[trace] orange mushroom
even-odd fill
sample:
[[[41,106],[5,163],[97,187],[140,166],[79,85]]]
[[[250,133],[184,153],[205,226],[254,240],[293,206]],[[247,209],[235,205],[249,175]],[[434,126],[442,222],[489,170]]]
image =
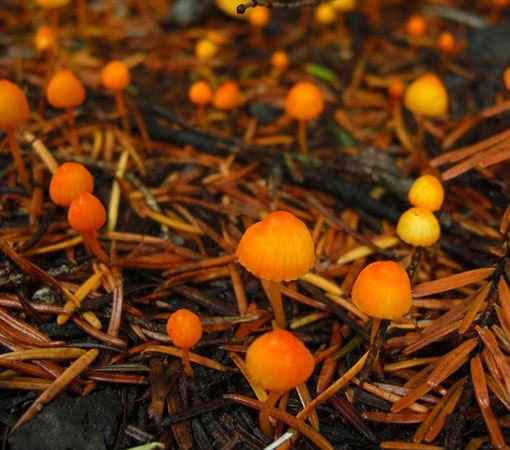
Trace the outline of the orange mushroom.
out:
[[[56,36],[54,30],[50,27],[45,25],[38,28],[34,36],[34,45],[37,51],[44,52],[50,52],[54,51],[57,45],[57,41]]]
[[[359,274],[354,283],[351,293],[351,298],[353,303],[359,310],[368,315],[377,319],[383,319],[396,320],[408,313],[412,305],[410,282],[409,278],[405,270],[397,262],[387,260],[385,261],[376,261],[366,266]]]
[[[236,81],[232,80],[228,80],[220,85],[215,91],[212,100],[212,104],[215,109],[226,111],[230,111],[238,107],[241,100],[241,93],[239,85]]]
[[[73,199],[82,193],[86,192],[92,194],[94,187],[94,180],[92,175],[86,167],[79,163],[73,162],[65,162],[57,168],[50,181],[49,192],[50,197],[55,204],[63,206],[69,207]]]
[[[279,49],[273,52],[271,55],[270,61],[272,69],[272,77],[277,78],[289,67],[289,56],[287,51]]]
[[[247,270],[266,282],[269,299],[271,303],[276,322],[280,328],[285,328],[285,319],[282,302],[280,286],[281,281],[290,281],[306,274],[315,263],[314,245],[311,235],[305,224],[291,213],[284,211],[274,211],[267,215],[266,218],[249,226],[244,233],[236,249],[236,255],[240,264],[244,266]]]
[[[68,221],[72,228],[80,234],[86,247],[92,251],[102,262],[109,263],[109,257],[100,246],[95,233],[103,226],[106,221],[106,211],[100,200],[88,192],[83,192],[74,198],[69,206],[68,215]]]
[[[169,316],[166,327],[167,333],[175,346],[181,349],[182,353],[182,361],[184,369],[188,376],[193,376],[194,372],[190,365],[189,352],[190,348],[200,341],[203,331],[201,321],[198,315],[187,309],[182,308],[176,311]]]
[[[190,87],[188,91],[188,96],[191,102],[197,106],[197,125],[203,128],[206,126],[207,122],[205,107],[208,104],[212,101],[213,95],[211,88],[207,82],[203,80],[200,80],[193,83]]]
[[[441,181],[436,177],[430,174],[426,174],[419,177],[414,181],[409,190],[408,195],[409,202],[414,206],[425,208],[432,212],[439,210],[444,200],[444,190]]]
[[[370,370],[377,357],[381,343],[382,336],[390,320],[396,320],[408,313],[412,305],[412,300],[410,282],[407,272],[396,262],[387,260],[374,262],[368,265],[360,272],[353,285],[351,292],[351,299],[354,305],[361,311],[374,319],[371,331],[371,341],[372,345],[366,365]]]
[[[124,89],[128,87],[131,80],[128,66],[123,61],[112,61],[103,67],[101,74],[101,84],[114,94],[118,112],[120,116],[125,116],[126,110],[123,95]],[[130,129],[127,120],[123,120],[123,126],[126,132]]]
[[[268,391],[268,395],[259,414],[259,425],[265,435],[271,438],[273,434],[268,414],[282,394],[304,383],[313,373],[315,362],[314,357],[304,344],[290,332],[286,330],[273,330],[259,337],[248,347],[245,360],[247,376],[250,382]]]
[[[306,137],[306,121],[317,118],[322,112],[324,108],[324,103],[322,95],[317,86],[312,83],[305,81],[296,83],[289,91],[285,103],[285,110],[288,116],[298,121],[298,138],[301,154],[308,154],[308,149]]]
[[[263,33],[264,29],[270,21],[271,17],[271,12],[269,8],[264,6],[259,6],[250,9],[246,12],[247,20],[251,26],[253,31],[250,42],[254,46],[258,46],[262,44],[263,40]]]
[[[73,108],[82,104],[85,100],[86,92],[82,83],[73,73],[68,70],[61,70],[53,75],[47,86],[46,95],[48,102],[52,107],[60,109],[65,109],[67,120],[70,126],[70,139],[74,150],[77,155],[82,155],[81,147],[79,143],[78,134],[75,125],[75,119],[73,113]]]
[[[408,85],[404,93],[403,101],[406,108],[418,117],[418,126],[417,141],[420,146],[423,144],[423,140],[426,117],[436,117],[446,115],[448,108],[448,93],[444,85],[437,75],[430,73],[426,73],[418,78]]]
[[[21,183],[26,192],[31,192],[31,186],[28,175],[15,134],[15,127],[27,121],[30,116],[30,110],[26,96],[22,90],[15,84],[8,80],[0,80],[0,126],[5,128],[10,149]]]
[[[412,207],[405,211],[400,217],[396,228],[396,232],[400,239],[409,244],[419,247],[425,247],[434,244],[440,238],[440,226],[438,221],[434,214],[428,209],[421,207]]]
[[[409,17],[405,24],[405,28],[412,51],[415,52],[421,40],[425,35],[427,31],[427,24],[423,16],[418,15],[414,15]]]

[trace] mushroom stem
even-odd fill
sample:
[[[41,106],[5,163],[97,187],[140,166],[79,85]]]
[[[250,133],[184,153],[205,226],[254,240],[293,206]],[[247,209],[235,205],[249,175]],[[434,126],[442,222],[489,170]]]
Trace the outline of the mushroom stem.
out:
[[[270,391],[267,398],[264,403],[259,413],[259,424],[260,428],[265,435],[271,440],[273,436],[273,431],[272,427],[270,423],[269,416],[270,411],[275,405],[278,400],[283,393],[279,391]]]
[[[308,155],[307,137],[306,134],[306,120],[298,120],[298,131],[297,129],[298,140],[300,151],[303,155]]]
[[[182,353],[182,362],[183,368],[186,374],[190,377],[194,377],[194,371],[191,367],[190,360],[190,355],[189,348],[183,348],[181,349]]]
[[[424,247],[420,246],[415,246],[410,262],[406,269],[408,276],[412,284],[419,271],[420,267],[423,256],[424,251]]]
[[[89,249],[104,263],[108,264],[110,261],[109,257],[102,248],[99,243],[96,236],[94,230],[89,232],[79,232],[87,249]]]
[[[200,104],[198,105],[197,106],[197,124],[199,128],[206,128],[207,121],[206,118],[206,113],[205,104]]]
[[[70,127],[69,131],[70,133],[70,141],[73,147],[75,155],[81,155],[82,153],[81,147],[79,141],[78,133],[75,125],[75,121],[72,108],[68,107],[66,110],[66,117]]]
[[[125,132],[129,134],[129,124],[126,114],[127,116],[127,111],[125,106],[125,102],[123,97],[123,93],[120,89],[119,91],[115,91],[115,99],[117,107],[118,112],[121,117],[122,126]]]
[[[267,293],[272,307],[275,320],[279,328],[285,329],[286,325],[284,312],[283,307],[280,282],[268,280],[266,284]]]
[[[11,126],[6,126],[6,132],[10,149],[21,183],[27,193],[31,193],[31,187],[28,174],[22,157],[20,148],[15,135],[14,128]]]

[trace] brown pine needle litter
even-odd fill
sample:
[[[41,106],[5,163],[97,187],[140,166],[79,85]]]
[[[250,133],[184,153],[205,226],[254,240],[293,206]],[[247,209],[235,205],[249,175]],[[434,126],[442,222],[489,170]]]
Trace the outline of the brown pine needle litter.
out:
[[[101,436],[106,448],[225,449],[451,449],[508,448],[510,444],[510,163],[508,37],[499,31],[510,27],[508,7],[501,2],[419,2],[389,1],[353,2],[348,11],[323,0],[182,2],[96,2],[77,2],[50,12],[28,1],[0,4],[3,56],[0,60],[0,79],[15,83],[27,97],[31,113],[18,124],[0,123],[0,371],[2,448],[11,448],[18,437],[39,435],[32,430],[65,400],[75,403],[106,393],[118,400],[119,415]],[[262,388],[245,363],[246,353],[256,338],[283,327],[308,349],[309,378],[285,393]],[[84,188],[105,208],[105,224],[92,232],[70,228],[67,207],[54,204],[48,194],[51,177],[64,162],[81,163],[92,175],[95,185]],[[406,312],[378,327],[382,319],[362,308],[353,286],[370,263],[395,262],[406,279]],[[441,234],[435,245],[417,247],[400,239],[399,217],[416,202],[408,193],[415,180],[425,174],[434,176],[445,191],[443,204],[432,212]],[[270,245],[249,247],[256,269],[239,264],[237,248],[246,231],[277,211],[289,212],[311,237],[306,258],[299,257],[304,239],[293,240],[294,229],[268,233]],[[431,75],[447,91],[447,108],[437,115],[412,114],[406,94],[411,82]],[[85,101],[65,114],[47,102],[45,88],[57,69],[71,71],[87,91]],[[322,96],[321,114],[306,119],[306,133],[284,109],[289,88],[304,81]],[[221,109],[213,102],[202,105],[200,122],[186,92],[196,82],[206,82],[213,93],[227,82],[238,87],[233,109]],[[114,60],[129,66],[130,83],[123,87],[121,110],[100,80],[101,69]],[[193,333],[184,325],[179,335],[167,331],[168,318],[181,308],[192,313],[201,336],[189,349],[176,341]],[[44,23],[56,29],[53,45],[43,50],[34,43],[35,30]],[[428,27],[416,41],[407,35],[406,20],[417,16]],[[445,32],[453,34],[457,45],[450,54],[436,47],[437,38]],[[255,33],[250,23],[262,8],[269,8],[269,23]],[[306,275],[277,277],[275,266],[288,274],[303,259],[307,260]],[[20,110],[8,97],[0,98],[0,105],[15,117]],[[383,288],[380,283],[363,291],[367,305]],[[269,413],[259,427],[259,412],[267,398],[279,400],[262,410]],[[270,356],[278,365],[287,359],[279,347]],[[271,65],[275,51],[287,61],[281,68]],[[82,214],[84,227],[95,221],[99,214]],[[282,306],[272,309],[276,285]],[[418,94],[416,101],[431,104],[427,92]],[[276,378],[281,382],[291,380],[290,369]],[[71,421],[78,411],[72,408],[62,420]],[[386,308],[395,312],[388,293]],[[257,272],[263,265],[269,279]]]

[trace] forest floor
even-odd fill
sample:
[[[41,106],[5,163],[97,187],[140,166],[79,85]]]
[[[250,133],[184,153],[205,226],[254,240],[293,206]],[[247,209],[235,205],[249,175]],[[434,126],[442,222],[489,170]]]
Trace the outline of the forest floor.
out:
[[[6,1],[0,5],[0,78],[17,82],[28,98],[32,115],[14,130],[29,177],[25,183],[14,165],[6,133],[0,148],[0,416],[3,448],[12,449],[210,449],[263,449],[279,437],[295,449],[412,449],[509,448],[510,434],[510,272],[508,249],[510,214],[508,92],[503,75],[510,62],[510,11],[496,2],[423,1],[419,2],[384,1],[360,2],[359,9],[340,15],[330,24],[319,23],[313,6],[293,8],[294,2],[274,2],[269,23],[260,29],[222,12],[209,1],[89,2],[80,22],[76,1],[54,14],[28,2]],[[243,362],[249,343],[275,326],[264,283],[238,263],[234,252],[246,228],[275,210],[288,210],[307,225],[315,244],[315,264],[308,275],[281,284],[286,325],[315,355],[315,368],[305,387],[288,393],[273,414],[274,435],[268,437],[259,428],[258,411],[267,393],[249,382]],[[371,262],[390,259],[411,271],[413,306],[409,314],[384,325],[378,357],[363,368],[365,358],[377,351],[370,343],[371,319],[352,304],[350,292],[359,272]],[[89,252],[67,221],[67,208],[54,205],[47,192],[54,168],[67,161],[82,162],[94,176],[94,193],[107,209],[107,223],[96,233],[106,259]],[[396,236],[398,217],[411,206],[406,195],[415,178],[431,173],[442,181],[446,198],[437,215],[442,235],[434,245],[416,249]],[[438,76],[448,92],[448,112],[437,117],[417,116],[388,92],[431,72]],[[308,153],[298,146],[297,123],[284,110],[288,89],[302,80],[317,85],[326,104],[321,114],[306,123]],[[170,313],[184,307],[199,315],[205,333],[191,351],[192,377],[182,369],[181,350],[172,345],[165,328]],[[68,115],[47,103],[44,89],[55,70],[70,69],[85,86],[86,100]],[[225,81],[235,81],[242,95],[234,110],[221,110],[208,103],[202,112],[187,98],[190,85],[204,79],[214,91]],[[121,95],[127,112],[117,110],[115,96],[99,83],[101,70],[111,59],[126,62],[132,79]],[[57,49],[41,52],[34,47],[35,31],[46,22],[56,28]],[[425,34],[410,38],[405,25],[413,14],[425,19]],[[446,52],[437,48],[437,39],[444,31],[452,34],[455,46]],[[279,70],[270,59],[276,50],[285,50],[290,64]],[[202,53],[196,48],[204,42],[213,49]],[[77,130],[79,152],[71,143]]]

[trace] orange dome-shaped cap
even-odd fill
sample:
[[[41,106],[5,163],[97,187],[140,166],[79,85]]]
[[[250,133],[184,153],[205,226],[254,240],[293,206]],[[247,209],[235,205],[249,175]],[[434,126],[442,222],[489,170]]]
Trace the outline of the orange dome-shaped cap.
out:
[[[313,356],[303,343],[287,330],[279,329],[267,333],[257,338],[248,348],[246,355],[246,371],[251,382],[269,391],[285,392],[305,382],[313,373],[315,362]]]
[[[202,325],[199,316],[189,310],[183,308],[172,313],[168,319],[166,327],[168,336],[169,336],[175,346],[184,349],[188,349],[197,343],[198,343],[202,336]]]
[[[343,13],[343,12],[347,12],[352,11],[356,8],[357,0],[333,0],[335,1],[331,1],[331,6],[336,10]]]
[[[16,126],[28,120],[30,116],[30,110],[26,96],[22,90],[15,84],[8,80],[0,80],[0,126],[4,127],[11,126]]]
[[[322,95],[317,86],[309,82],[304,81],[296,83],[289,91],[285,103],[285,112],[291,117],[297,120],[310,120],[319,116],[322,112],[324,108],[324,103]]]
[[[204,105],[211,102],[213,95],[212,91],[208,83],[204,80],[200,80],[193,83],[190,87],[188,91],[188,95],[190,100],[195,104],[200,105]]]
[[[231,110],[236,108],[239,104],[241,100],[241,94],[238,82],[231,80],[225,82],[218,87],[214,93],[212,101],[213,107],[220,110]]]
[[[283,211],[273,211],[265,219],[248,227],[239,242],[236,253],[239,263],[244,266],[247,270],[262,279],[277,281],[287,281],[296,279],[306,274],[314,264],[315,259],[313,242],[310,232],[304,223],[289,212]]]
[[[429,174],[425,174],[417,178],[413,183],[408,193],[408,199],[413,206],[422,207],[431,211],[439,210],[444,200],[444,190],[442,184],[439,179],[434,176]]]
[[[414,80],[407,88],[404,94],[404,104],[412,113],[430,116],[440,116],[446,114],[448,107],[448,94],[446,88],[438,77],[434,74],[428,73]]]
[[[101,74],[101,81],[102,85],[113,92],[120,91],[126,88],[130,83],[130,76],[129,69],[126,64],[120,61],[111,61],[102,69]]]
[[[248,9],[246,13],[249,24],[257,28],[262,28],[266,26],[269,22],[271,17],[270,9],[264,6],[259,6],[257,7]]]
[[[407,33],[411,36],[416,37],[423,36],[427,30],[427,24],[425,20],[422,16],[417,15],[413,15],[406,21],[405,25],[405,29]]]
[[[34,42],[35,48],[39,51],[43,52],[52,50],[56,47],[57,41],[56,35],[52,28],[45,25],[38,28],[34,37]]]
[[[73,199],[69,207],[68,214],[68,221],[72,228],[81,233],[85,233],[99,230],[103,226],[106,221],[106,211],[100,200],[88,192],[84,192]]]
[[[48,84],[46,93],[49,104],[55,108],[72,108],[81,105],[85,99],[85,88],[79,79],[71,72],[67,70],[62,70],[53,75]]]
[[[419,207],[412,207],[406,211],[401,215],[397,224],[396,231],[397,234],[402,241],[414,246],[428,246],[434,244],[440,238],[440,226],[438,221],[432,212],[427,209]]]
[[[94,181],[92,175],[86,167],[79,163],[73,162],[65,162],[57,168],[52,177],[49,188],[49,193],[50,197],[55,204],[63,206],[69,206],[75,197],[84,192],[92,193],[94,186]]]
[[[392,261],[379,261],[367,265],[359,274],[352,288],[351,296],[353,304],[357,306],[359,310],[374,318],[395,320],[400,318],[409,311],[412,305],[410,282],[409,278],[405,270],[398,264]]]
[[[57,8],[65,6],[69,3],[70,3],[70,0],[35,0],[35,3],[40,7],[44,9],[48,9]]]

